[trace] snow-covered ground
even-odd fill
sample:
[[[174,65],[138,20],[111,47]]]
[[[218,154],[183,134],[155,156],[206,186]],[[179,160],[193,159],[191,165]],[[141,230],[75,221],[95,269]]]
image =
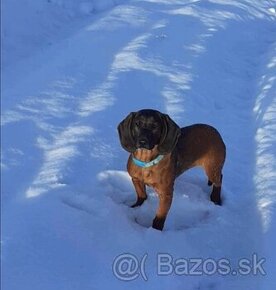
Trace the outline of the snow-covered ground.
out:
[[[2,181],[2,289],[78,290],[99,289],[271,290],[276,288],[276,152],[276,1],[238,0],[109,0],[102,1],[51,0],[2,0],[3,67],[2,72],[2,157],[1,161]],[[133,209],[128,207],[135,199],[135,193],[125,168],[128,154],[120,147],[116,126],[129,112],[144,108],[153,108],[168,113],[182,126],[194,123],[207,123],[216,127],[221,133],[227,146],[227,159],[224,170],[223,191],[223,207],[216,206],[208,200],[209,190],[205,177],[200,169],[189,170],[177,180],[173,203],[163,233],[150,228],[158,199],[151,190],[149,198],[142,207]],[[158,275],[157,253],[166,253],[175,258],[228,259],[235,270],[241,258],[251,259],[254,254],[265,259],[264,268],[267,275],[219,275]],[[140,271],[137,278],[128,282],[119,280],[112,270],[115,258],[125,252],[134,255],[141,261],[144,256],[146,280]]]

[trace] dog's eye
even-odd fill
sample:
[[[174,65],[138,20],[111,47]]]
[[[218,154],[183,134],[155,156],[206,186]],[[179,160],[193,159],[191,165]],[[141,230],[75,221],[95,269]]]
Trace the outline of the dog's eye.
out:
[[[135,123],[137,127],[140,127],[141,126],[141,122],[140,121],[136,121]]]

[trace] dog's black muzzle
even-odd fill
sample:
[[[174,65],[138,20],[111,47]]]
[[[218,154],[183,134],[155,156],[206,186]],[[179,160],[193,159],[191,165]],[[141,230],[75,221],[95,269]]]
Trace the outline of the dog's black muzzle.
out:
[[[141,148],[150,150],[154,147],[152,146],[150,146],[149,142],[145,139],[141,139],[138,141],[137,148]]]
[[[154,147],[153,137],[151,133],[146,130],[143,130],[142,134],[138,137],[136,147],[142,149],[152,150]]]

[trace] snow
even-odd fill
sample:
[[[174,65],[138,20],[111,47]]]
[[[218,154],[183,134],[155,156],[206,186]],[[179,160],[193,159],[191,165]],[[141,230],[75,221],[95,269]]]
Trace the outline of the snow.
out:
[[[123,1],[3,0],[2,5],[3,26],[2,113],[2,240],[2,286],[3,290],[30,289],[145,289],[226,290],[231,289],[270,290],[276,287],[275,271],[276,153],[276,50],[275,1],[222,0],[137,0]],[[227,147],[227,158],[224,170],[222,208],[209,202],[209,190],[206,178],[200,169],[193,169],[183,174],[176,182],[173,203],[163,232],[153,230],[151,226],[158,200],[153,191],[149,189],[149,198],[141,207],[133,209],[128,206],[135,200],[134,188],[126,171],[127,153],[120,147],[116,126],[128,113],[144,108],[153,108],[167,113],[182,126],[198,123],[207,123],[216,127],[221,133]],[[227,258],[235,268],[241,258],[251,258],[255,252],[259,258],[266,258],[265,266],[266,275],[179,275],[157,276],[157,253],[166,253],[175,258]],[[130,253],[141,259],[146,256],[145,266],[146,282],[140,273],[137,279],[127,282],[119,280],[112,272],[113,261],[122,253]]]
[[[4,26],[2,31],[3,47],[3,64],[7,66],[23,58],[30,57],[37,52],[38,49],[42,50],[48,48],[58,41],[67,37],[79,27],[78,22],[82,19],[87,17],[92,14],[98,13],[106,10],[125,1],[126,0],[93,0],[87,1],[65,0],[39,0],[35,1],[31,0],[7,0],[2,2],[3,20]]]
[[[276,227],[275,220],[276,205],[275,202],[276,190],[275,186],[276,182],[276,161],[275,157],[276,139],[276,100],[275,96],[276,86],[276,79],[275,75],[276,61],[275,55],[276,49],[275,43],[274,42],[263,61],[263,69],[260,74],[259,88],[257,93],[254,111],[256,117],[257,127],[255,139],[256,141],[256,155],[255,178],[257,201],[263,227],[264,235],[264,254],[267,258],[267,267],[270,271],[270,274],[265,281],[265,285],[266,289],[272,289],[275,285],[275,280],[271,273],[275,273],[275,263],[276,255],[272,245],[275,245],[276,240],[275,231]]]

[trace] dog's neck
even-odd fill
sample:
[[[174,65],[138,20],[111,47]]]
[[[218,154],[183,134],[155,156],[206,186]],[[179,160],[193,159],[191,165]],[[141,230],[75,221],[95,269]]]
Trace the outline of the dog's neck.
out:
[[[139,160],[145,162],[149,162],[155,159],[159,154],[158,149],[157,151],[157,146],[156,144],[152,150],[150,150],[141,148],[136,150],[133,154],[134,157]]]

